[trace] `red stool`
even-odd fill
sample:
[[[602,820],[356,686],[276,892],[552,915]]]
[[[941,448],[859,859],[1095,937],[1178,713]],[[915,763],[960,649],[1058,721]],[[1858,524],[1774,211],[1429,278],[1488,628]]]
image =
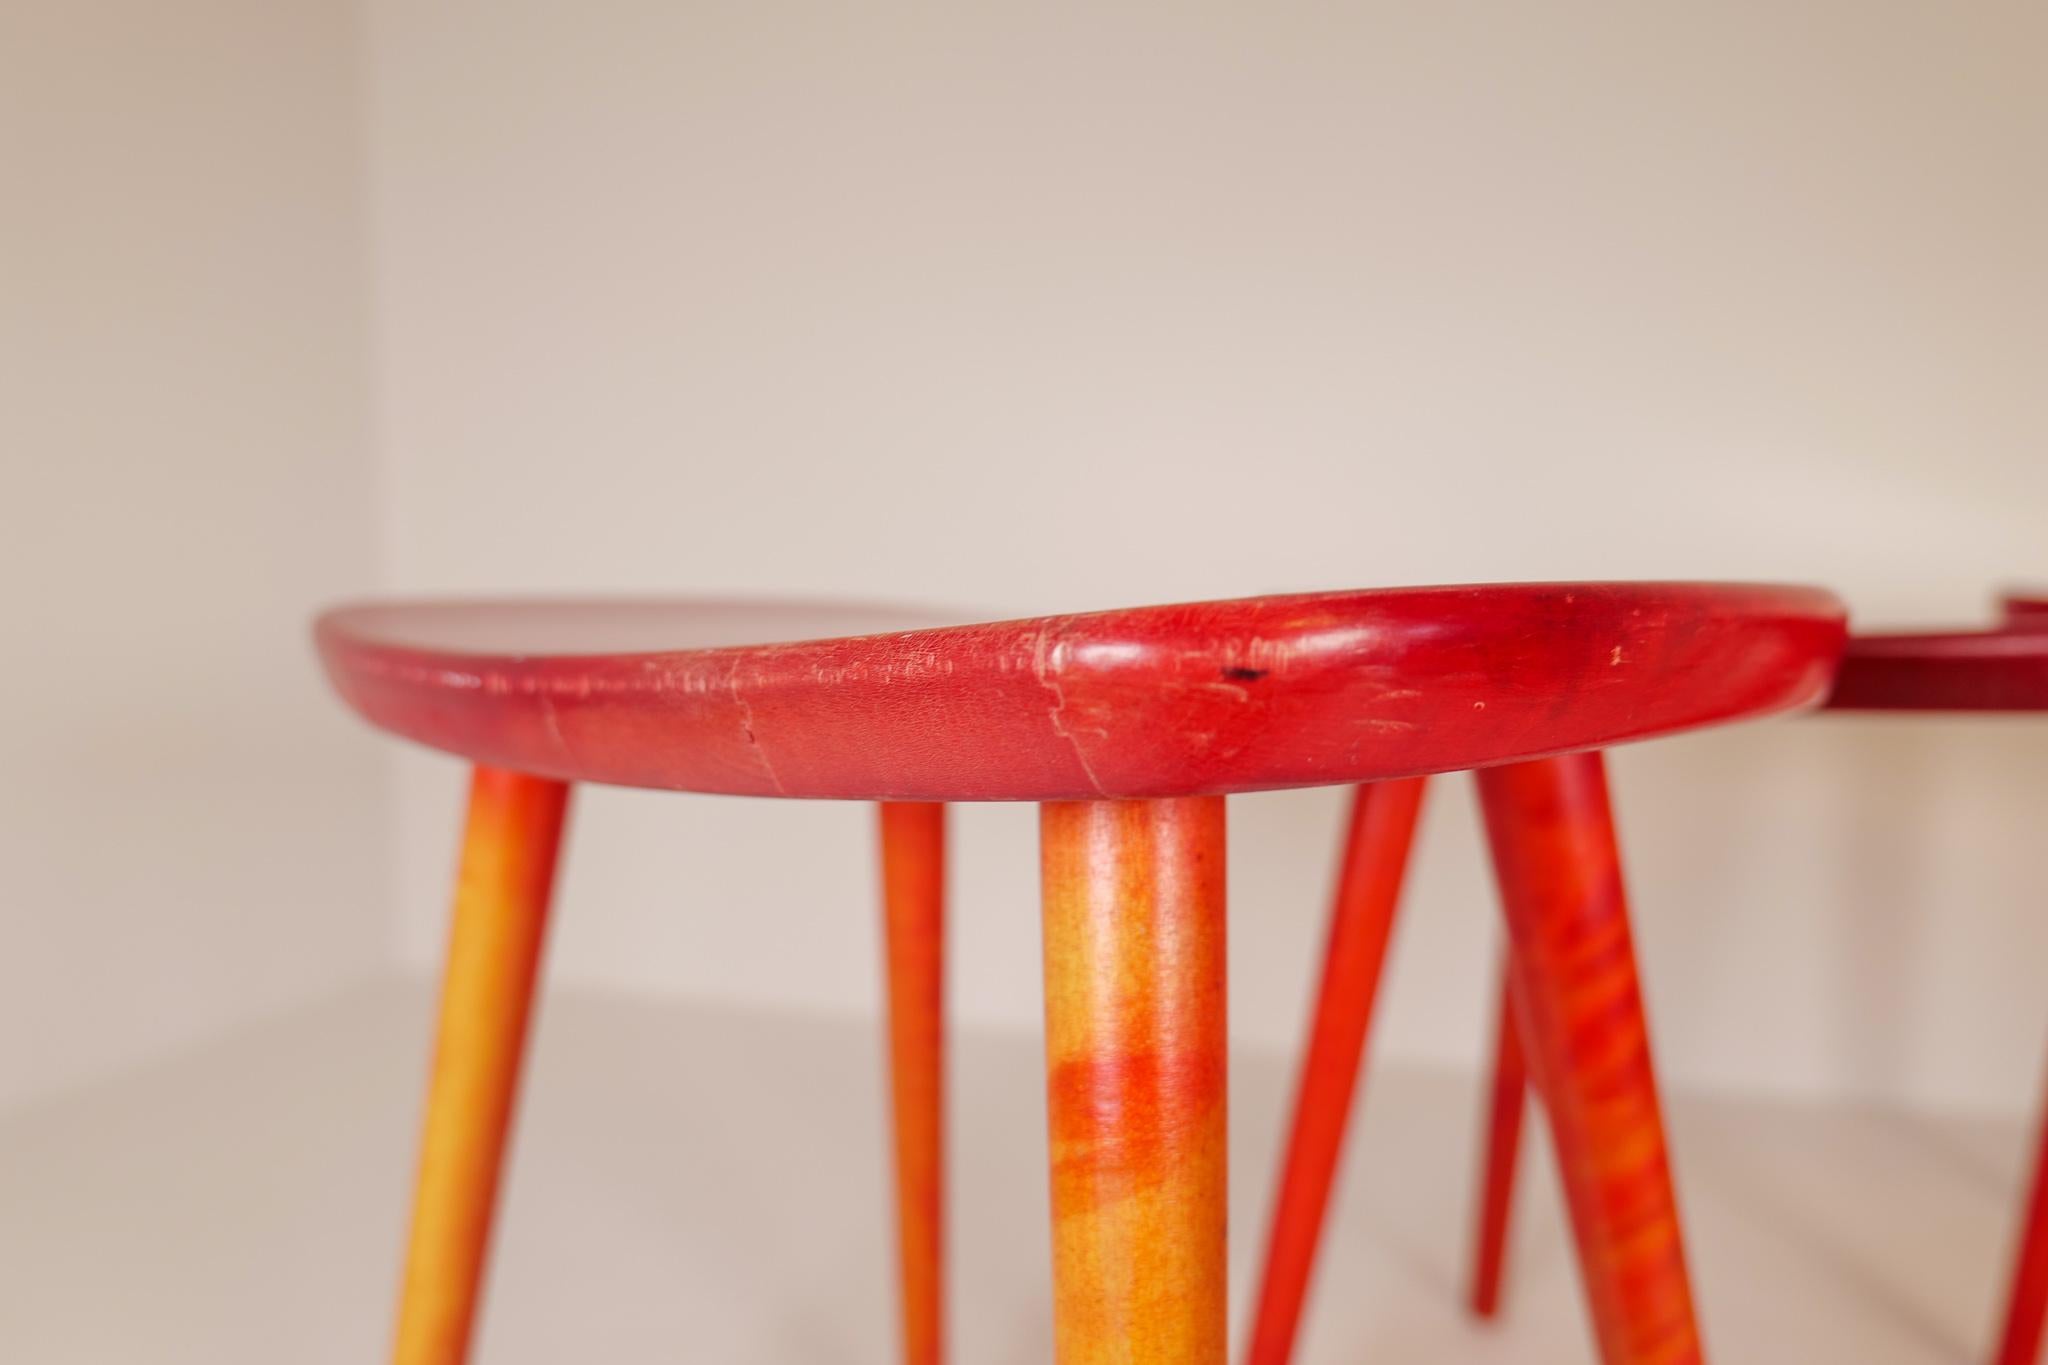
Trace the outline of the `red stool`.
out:
[[[2004,619],[1999,629],[1986,632],[1877,635],[1852,640],[1829,707],[1852,710],[1959,712],[2048,712],[2048,598],[2014,595],[2003,600]],[[2031,1365],[2040,1359],[2044,1320],[2048,1320],[2048,1123],[2043,1123],[1995,1361],[2000,1365]]]
[[[1845,710],[1983,712],[2048,711],[2048,596],[2012,595],[2004,599],[2001,628],[1990,631],[1862,636],[1849,640],[1826,709]],[[1511,954],[1502,971],[1469,1303],[1476,1316],[1497,1314],[1529,1071],[1525,1054],[1526,1007],[1517,1008],[1521,981]],[[1341,1077],[1317,1070],[1313,1059],[1327,1032],[1363,1033],[1379,965],[1342,961],[1333,948],[1312,1036],[1290,1161],[1316,1159],[1334,1163],[1359,1055],[1354,1047]],[[2048,1308],[2048,1122],[2044,1124],[1997,1365],[2030,1365],[2037,1360]],[[1340,897],[1335,919],[1360,922],[1342,933],[1384,935],[1402,870],[1399,856],[1387,860],[1371,896]],[[1283,1242],[1294,1257],[1313,1257],[1314,1229],[1298,1218],[1276,1226],[1273,1261],[1281,1261]],[[1328,1136],[1304,1142],[1302,1113],[1335,1113],[1310,1122]],[[1287,1357],[1285,1351],[1252,1356],[1257,1365],[1276,1365]],[[1347,867],[1364,839],[1354,828]],[[1502,895],[1515,894],[1503,870]],[[1386,799],[1368,788],[1360,801]],[[1498,819],[1489,804],[1489,828]]]
[[[1517,888],[1506,908],[1535,1070],[1544,1077],[1602,1334],[1632,1360],[1697,1358],[1696,1334],[1597,756],[1548,757],[1811,703],[1829,685],[1843,633],[1839,604],[1814,590],[1698,585],[1550,585],[1323,593],[932,629],[827,608],[678,602],[372,605],[327,613],[316,630],[330,677],[371,723],[476,763],[397,1335],[402,1365],[451,1365],[466,1358],[568,790],[575,781],[746,795],[882,801],[906,1359],[941,1357],[940,996],[942,801],[1040,803],[1056,1349],[1060,1362],[1220,1362],[1225,1358],[1224,794],[1236,791],[1384,780],[1481,766],[1502,867]],[[1607,1021],[1601,1046],[1585,1045],[1592,1018]]]
[[[2008,629],[2025,629],[2048,628],[2048,592],[2025,591],[2005,593],[2001,599],[2004,627]]]

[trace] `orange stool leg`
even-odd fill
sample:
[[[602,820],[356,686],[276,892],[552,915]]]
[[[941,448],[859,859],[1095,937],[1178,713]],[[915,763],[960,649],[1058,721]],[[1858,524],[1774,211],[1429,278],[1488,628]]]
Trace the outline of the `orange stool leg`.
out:
[[[1056,1361],[1065,1365],[1220,1365],[1226,1360],[1226,1240],[1225,817],[1221,796],[1164,799],[1048,803],[1041,814]]]
[[[474,771],[442,995],[438,1031],[394,1353],[396,1365],[460,1365],[467,1354],[481,1287],[507,1133],[512,1113],[569,790],[560,782],[479,766]]]
[[[1249,1365],[1284,1365],[1291,1355],[1346,1128],[1425,780],[1417,778],[1361,786],[1355,792],[1308,1049],[1303,1064],[1289,1141],[1269,1237],[1261,1290],[1247,1360]]]
[[[1516,991],[1530,1063],[1550,1119],[1598,1343],[1606,1365],[1696,1365],[1702,1356],[1654,1075],[1602,760],[1596,753],[1483,769],[1478,782],[1512,944]]]
[[[879,803],[886,951],[903,1356],[906,1365],[940,1365],[944,1349],[943,963],[945,856],[945,807],[941,803]]]
[[[1469,1300],[1473,1314],[1489,1319],[1497,1315],[1516,1176],[1527,1084],[1526,1068],[1513,993],[1512,957],[1504,957],[1501,973],[1493,1073],[1482,1170],[1482,1195],[1478,1218],[1476,1250]]]
[[[2040,1358],[2044,1321],[2048,1316],[2048,1117],[2044,1117],[2038,1139],[2039,1146],[2025,1218],[2017,1253],[1996,1365],[2035,1365]]]

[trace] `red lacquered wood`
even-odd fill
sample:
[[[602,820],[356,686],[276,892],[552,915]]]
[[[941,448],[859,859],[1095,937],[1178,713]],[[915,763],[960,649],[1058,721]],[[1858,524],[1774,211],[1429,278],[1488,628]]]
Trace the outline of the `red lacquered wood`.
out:
[[[1219,1365],[1225,1360],[1226,1218],[1225,824],[1223,798],[1212,797],[1046,804],[1041,815],[1056,1360],[1062,1365]]]
[[[1292,1350],[1344,1138],[1425,780],[1417,778],[1362,785],[1354,795],[1316,1005],[1270,1232],[1248,1358],[1248,1365],[1284,1365]]]
[[[568,795],[562,782],[479,766],[474,773],[441,1000],[438,1043],[433,1067],[394,1354],[397,1365],[457,1365],[466,1359],[482,1284],[501,1169],[517,1088]]]
[[[2048,630],[2009,628],[2005,630],[1912,634],[1879,634],[1851,638],[1826,707],[1837,710],[2030,712],[2048,709]]]
[[[1602,759],[1591,753],[1482,770],[1478,782],[1510,937],[1523,1039],[1549,1115],[1598,1342],[1606,1365],[1679,1365],[1702,1358],[1638,980]]]
[[[906,1365],[937,1365],[944,1357],[944,1097],[943,992],[945,873],[945,806],[933,803],[883,803],[878,807],[882,857],[903,1355]]]
[[[2048,1114],[2044,1114],[2037,1137],[2037,1151],[2030,1192],[2017,1244],[1996,1365],[2035,1365],[2041,1358],[2044,1322],[2048,1320]]]
[[[596,602],[370,605],[324,615],[316,633],[330,675],[348,702],[379,727],[487,763],[568,779],[713,792],[858,799],[1031,800],[1167,796],[1379,780],[1589,747],[1797,706],[1817,699],[1830,680],[1844,631],[1840,603],[1815,589],[1696,584],[1562,584],[1400,589],[1255,598],[930,629],[852,609],[701,602]]]
[[[2003,624],[2009,628],[2048,628],[2048,591],[2027,590],[2023,591],[2009,591],[2002,595],[2000,601]]]
[[[2001,621],[1997,630],[1874,635],[1850,640],[1841,671],[1827,705],[1830,709],[1947,712],[1970,711],[2035,712],[2048,710],[2048,594],[2012,592],[2001,597]],[[2030,1194],[2023,1216],[1997,1355],[1998,1365],[2034,1365],[2040,1356],[2044,1323],[2048,1318],[2048,1120],[2044,1120]]]
[[[1527,1088],[1527,1073],[1514,997],[1512,961],[1504,957],[1501,973],[1491,1087],[1483,1143],[1481,1190],[1469,1302],[1473,1314],[1491,1320],[1498,1313],[1512,1209]]]

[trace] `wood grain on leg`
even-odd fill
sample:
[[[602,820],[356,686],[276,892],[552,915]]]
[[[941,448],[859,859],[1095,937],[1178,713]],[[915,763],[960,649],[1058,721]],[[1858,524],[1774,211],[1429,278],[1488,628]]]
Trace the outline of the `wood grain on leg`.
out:
[[[944,1354],[944,1068],[943,979],[945,855],[945,808],[943,804],[886,802],[879,805],[882,858],[903,1351],[905,1365],[938,1365]]]
[[[1041,807],[1056,1360],[1064,1365],[1221,1365],[1226,1357],[1226,1094],[1224,801],[1214,796],[1127,801],[1060,802]]]
[[[1469,1303],[1474,1315],[1490,1320],[1498,1312],[1527,1088],[1526,1063],[1522,1047],[1513,988],[1512,958],[1504,956],[1501,971],[1494,1059],[1482,1161],[1482,1190]]]
[[[1477,776],[1510,933],[1525,1046],[1552,1128],[1597,1337],[1606,1365],[1685,1365],[1702,1359],[1601,757],[1592,752],[1483,770]]]
[[[1291,1354],[1342,1145],[1425,781],[1415,777],[1359,787],[1354,797],[1321,978],[1269,1240],[1248,1358],[1249,1365],[1283,1365]]]
[[[2035,1365],[2040,1359],[2044,1322],[2048,1317],[2048,1111],[2044,1113],[2037,1142],[2038,1146],[2030,1193],[2019,1238],[1996,1365]]]
[[[499,1179],[514,1104],[568,794],[561,782],[480,766],[474,772],[456,895],[394,1357],[398,1365],[459,1365],[466,1357],[479,1300]]]

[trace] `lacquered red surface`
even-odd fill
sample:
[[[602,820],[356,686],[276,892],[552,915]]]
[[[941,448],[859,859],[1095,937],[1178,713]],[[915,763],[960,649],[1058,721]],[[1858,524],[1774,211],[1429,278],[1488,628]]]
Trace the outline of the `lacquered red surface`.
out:
[[[1513,998],[1530,1070],[1543,1094],[1578,1251],[1579,1265],[1603,1361],[1610,1365],[1695,1365],[1703,1358],[1672,1177],[1602,755],[1590,753],[1479,772],[1482,808],[1512,946]]]
[[[1467,1299],[1474,1315],[1484,1319],[1496,1316],[1500,1303],[1525,1105],[1527,1072],[1514,999],[1512,961],[1503,959],[1497,1007],[1492,1081],[1483,1139],[1480,1202],[1476,1222],[1475,1253]]]
[[[478,767],[473,778],[459,871],[393,1355],[394,1365],[464,1365],[483,1293],[486,1267],[569,797],[565,784],[517,773]]]
[[[1498,1303],[1528,1079],[1540,1075],[1559,1100],[1549,1114],[1601,1357],[1609,1365],[1683,1365],[1701,1356],[1602,757],[1582,753],[1476,773],[1505,917],[1513,940],[1500,990],[1493,1094],[1484,1134],[1483,1201],[1470,1301],[1479,1317],[1493,1316]],[[1380,974],[1414,810],[1387,806],[1372,820],[1362,792],[1345,853],[1345,888],[1335,915],[1289,1144],[1248,1365],[1283,1365],[1289,1358],[1361,1057],[1363,1035]]]
[[[1219,797],[1049,803],[1040,809],[1053,1267],[1054,1359],[1057,1365],[1223,1365],[1226,1358],[1227,1106],[1225,801]]]
[[[1946,712],[2048,710],[2048,594],[2012,592],[2001,597],[2001,624],[1994,630],[1877,634],[1850,638],[1828,709]],[[1505,1246],[1505,1228],[1515,1183],[1515,1162],[1525,1090],[1519,1035],[1507,1028],[1497,1043],[1481,1202],[1481,1229],[1474,1256],[1473,1311],[1490,1317],[1497,1308]],[[2031,1192],[2020,1233],[1998,1357],[1999,1365],[2029,1365],[2039,1357],[2044,1320],[2048,1320],[2048,1122],[2044,1122]]]
[[[2048,631],[2025,628],[1984,631],[1854,636],[1848,643],[1828,708],[1837,710],[2026,712],[2048,709]],[[2048,617],[2018,617],[2016,621],[2048,621]]]
[[[2000,603],[2003,621],[2007,627],[2048,628],[2048,589],[2031,589],[2027,590],[2009,590],[2001,596]]]
[[[1426,779],[1416,778],[1360,786],[1354,797],[1307,1052],[1303,1062],[1246,1358],[1247,1365],[1284,1365],[1291,1355],[1315,1263],[1331,1189],[1334,1182]]]
[[[2012,1265],[2009,1291],[2000,1332],[1997,1365],[2034,1365],[2041,1357],[2044,1323],[2048,1323],[2048,1114],[2044,1114],[2037,1131],[2035,1163],[2027,1202]]]
[[[1996,1359],[1999,1365],[2031,1365],[2040,1359],[2044,1328],[2048,1320],[2048,1118],[2043,1119],[2036,1134],[2037,1149],[2031,1185],[2015,1252]],[[2048,590],[2005,593],[2001,600],[2003,627],[2009,631],[2048,631]]]
[[[890,1073],[892,1094],[903,1365],[941,1365],[945,1357],[944,1251],[945,1243],[945,1076],[944,975],[946,853],[946,807],[932,803],[884,803],[878,806],[881,841]]]
[[[910,615],[825,605],[712,602],[401,603],[343,608],[322,616],[315,631],[330,677],[351,706],[379,727],[480,762],[563,779],[736,794],[869,799],[1028,800],[1190,795],[1403,777],[1591,747],[1811,703],[1827,688],[1843,638],[1842,607],[1829,593],[1803,588],[1685,584],[1563,584],[1394,589],[1244,599],[934,628]]]
[[[2001,597],[2001,626],[1989,631],[1880,635],[1850,641],[1829,709],[1955,712],[2036,712],[2048,710],[2048,594],[2010,592]],[[2040,1357],[2044,1320],[2048,1320],[2048,1122],[2043,1123],[2029,1197],[2023,1215],[1996,1357],[2000,1365],[2030,1365]]]

